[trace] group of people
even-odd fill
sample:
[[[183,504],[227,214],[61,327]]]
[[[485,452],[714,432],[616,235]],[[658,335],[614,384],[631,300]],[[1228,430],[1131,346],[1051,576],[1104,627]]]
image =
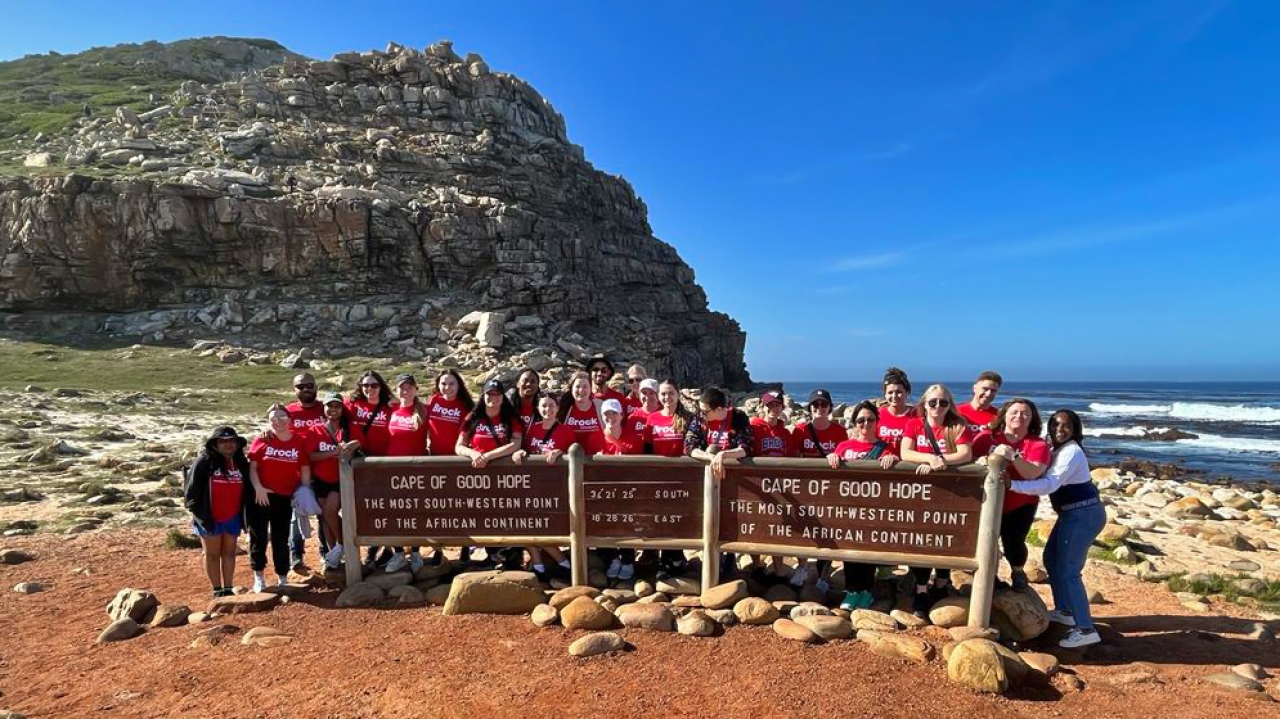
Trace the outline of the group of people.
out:
[[[1000,536],[1013,590],[1027,590],[1027,537],[1042,495],[1048,495],[1059,518],[1046,542],[1044,558],[1055,606],[1050,619],[1072,628],[1061,645],[1072,648],[1098,643],[1081,574],[1088,549],[1107,521],[1083,451],[1083,428],[1078,414],[1066,409],[1053,412],[1044,429],[1040,411],[1030,399],[1014,398],[995,406],[1003,378],[990,370],[977,376],[970,401],[958,405],[946,385],[933,384],[911,405],[911,383],[904,371],[890,367],[882,380],[882,399],[859,402],[849,414],[849,429],[832,417],[833,401],[827,389],[813,390],[806,405],[809,419],[788,427],[782,394],[763,392],[756,417],[734,407],[725,391],[715,387],[702,389],[695,412],[686,407],[676,381],[651,379],[640,364],[624,370],[625,392],[609,386],[616,369],[606,357],[595,357],[570,377],[563,394],[544,392],[538,372],[524,369],[509,390],[496,378],[483,383],[478,403],[454,369],[438,373],[429,393],[420,392],[414,375],[397,374],[389,385],[377,371],[364,371],[349,398],[333,392],[318,399],[315,378],[305,372],[294,377],[295,402],[268,409],[269,427],[250,442],[227,425],[215,429],[188,473],[185,492],[215,596],[231,593],[237,535],[248,526],[255,592],[265,589],[268,546],[279,584],[285,584],[290,567],[302,562],[309,524],[294,507],[313,505],[320,518],[319,546],[326,568],[337,568],[342,559],[338,460],[355,456],[463,456],[478,468],[506,456],[516,463],[556,460],[576,442],[589,454],[688,456],[707,461],[715,478],[723,478],[726,460],[750,457],[824,457],[833,469],[853,460],[872,460],[887,469],[907,460],[922,475],[999,456],[1007,461],[1007,484]],[[763,583],[815,584],[824,594],[829,588],[831,561],[798,561],[792,570],[781,557],[755,557],[753,575]],[[487,561],[509,568],[522,567],[527,550],[530,568],[542,578],[569,578],[569,561],[556,547],[513,547],[489,552]],[[913,566],[913,610],[921,617],[951,591],[949,570]],[[871,606],[876,566],[846,561],[844,606],[851,609]],[[417,548],[369,548],[368,562],[392,572],[442,561],[438,547],[428,560]],[[635,578],[635,549],[599,550],[609,581]],[[683,574],[688,568],[683,551],[660,551],[658,578]],[[722,576],[736,572],[735,558],[725,555]]]

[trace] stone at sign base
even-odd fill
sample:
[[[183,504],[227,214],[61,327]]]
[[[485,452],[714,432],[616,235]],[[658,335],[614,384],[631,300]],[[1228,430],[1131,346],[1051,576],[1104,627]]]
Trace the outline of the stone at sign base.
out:
[[[560,610],[560,622],[567,629],[603,630],[612,627],[615,621],[614,615],[594,600],[586,596],[579,596]]]
[[[962,642],[954,647],[948,660],[948,678],[952,682],[981,693],[1002,694],[1008,690],[1010,685],[1004,662],[994,642],[981,639],[973,639]]]
[[[848,639],[853,636],[853,628],[849,621],[837,616],[810,615],[796,618],[792,620],[808,629],[825,641]]]
[[[666,594],[670,596],[681,595],[701,595],[701,584],[698,579],[690,577],[671,577],[667,579],[658,581],[656,587],[657,592]]]
[[[628,604],[619,608],[616,614],[623,627],[670,632],[675,630],[675,617],[666,607],[659,604]]]
[[[560,610],[579,597],[584,596],[593,599],[601,595],[600,590],[590,586],[569,586],[554,593],[547,602],[549,604],[558,610]]]
[[[780,612],[772,603],[757,597],[747,597],[734,605],[734,612],[743,625],[770,625],[779,618]]]
[[[541,584],[533,573],[520,571],[487,571],[463,573],[454,578],[442,614],[449,615],[480,613],[495,614],[526,614],[545,601],[545,596]]]
[[[534,608],[531,613],[531,620],[534,625],[538,627],[544,627],[552,625],[558,621],[559,613],[557,609],[549,604],[543,604]]]
[[[1049,628],[1048,609],[1037,593],[1017,591],[1009,589],[998,589],[993,596],[991,624],[999,630],[1002,637],[1016,641],[1025,641],[1037,637]]]
[[[207,610],[208,613],[233,614],[262,612],[270,610],[280,602],[281,598],[279,594],[265,592],[237,595],[227,597],[215,598],[210,604]]]
[[[739,601],[748,596],[747,583],[743,580],[739,579],[712,587],[703,591],[700,598],[702,606],[709,609],[718,609],[731,608]]]
[[[926,663],[934,656],[933,646],[920,638],[903,634],[890,634],[867,630],[859,630],[856,638],[861,642],[866,643],[874,653],[890,658],[901,659],[916,663]]]
[[[622,651],[625,647],[625,643],[619,635],[613,632],[598,632],[581,637],[569,645],[568,653],[572,656],[585,658],[614,651]]]
[[[804,626],[792,620],[785,618],[779,618],[772,625],[775,632],[784,638],[805,643],[815,643],[820,640],[819,636]]]
[[[126,616],[110,623],[100,634],[96,641],[100,644],[126,640],[138,635],[142,631],[142,627],[135,621],[131,618]]]
[[[715,633],[717,625],[703,610],[695,609],[677,620],[677,629],[680,634],[691,636],[710,636]]]

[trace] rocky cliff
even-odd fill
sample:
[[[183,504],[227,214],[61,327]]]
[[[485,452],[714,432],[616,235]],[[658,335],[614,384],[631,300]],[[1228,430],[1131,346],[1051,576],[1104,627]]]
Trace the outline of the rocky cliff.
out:
[[[531,352],[546,347],[552,364],[602,350],[622,361],[641,361],[690,383],[747,384],[743,332],[730,317],[708,310],[706,296],[674,249],[653,236],[644,205],[624,179],[597,171],[568,139],[563,118],[528,84],[442,42],[421,51],[392,44],[384,52],[348,53],[320,62],[289,55],[281,63],[214,84],[188,79],[169,92],[110,112],[94,108],[65,131],[22,137],[0,153],[15,170],[0,185],[0,306],[7,329],[93,329],[163,341],[217,335],[348,352],[388,353],[468,363],[476,370],[507,371]],[[475,310],[498,312],[508,340],[489,338],[479,356],[459,356],[477,342],[457,335],[457,319]]]

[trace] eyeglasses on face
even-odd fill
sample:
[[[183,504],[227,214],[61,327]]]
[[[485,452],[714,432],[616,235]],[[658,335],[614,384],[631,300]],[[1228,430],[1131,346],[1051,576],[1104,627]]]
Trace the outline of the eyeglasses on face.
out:
[[[927,401],[927,406],[930,408],[945,408],[950,406],[950,401],[944,398],[932,398]]]
[[[855,424],[860,425],[865,425],[874,424],[877,420],[873,417],[860,417],[855,420]]]
[[[830,408],[831,404],[827,402],[823,401],[819,401],[811,403],[811,407],[816,409],[825,408]]]

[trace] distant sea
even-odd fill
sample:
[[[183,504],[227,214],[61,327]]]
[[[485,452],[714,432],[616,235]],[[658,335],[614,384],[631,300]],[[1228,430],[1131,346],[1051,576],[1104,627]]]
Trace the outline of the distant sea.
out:
[[[1280,482],[1280,382],[1254,383],[1116,383],[1048,382],[1022,383],[1007,381],[995,403],[1020,395],[1034,400],[1047,422],[1049,412],[1066,407],[1079,413],[1084,424],[1091,464],[1113,464],[1126,457],[1169,463],[1180,462],[1188,468],[1207,471],[1211,477],[1226,475],[1238,479],[1262,479]],[[836,402],[852,403],[881,394],[879,382],[785,382],[785,390],[801,404],[815,387],[828,388]],[[1135,439],[1152,430],[1172,427],[1198,437],[1173,441],[1150,441]],[[971,399],[972,380],[947,383],[961,403]],[[929,383],[913,381],[913,403]]]

